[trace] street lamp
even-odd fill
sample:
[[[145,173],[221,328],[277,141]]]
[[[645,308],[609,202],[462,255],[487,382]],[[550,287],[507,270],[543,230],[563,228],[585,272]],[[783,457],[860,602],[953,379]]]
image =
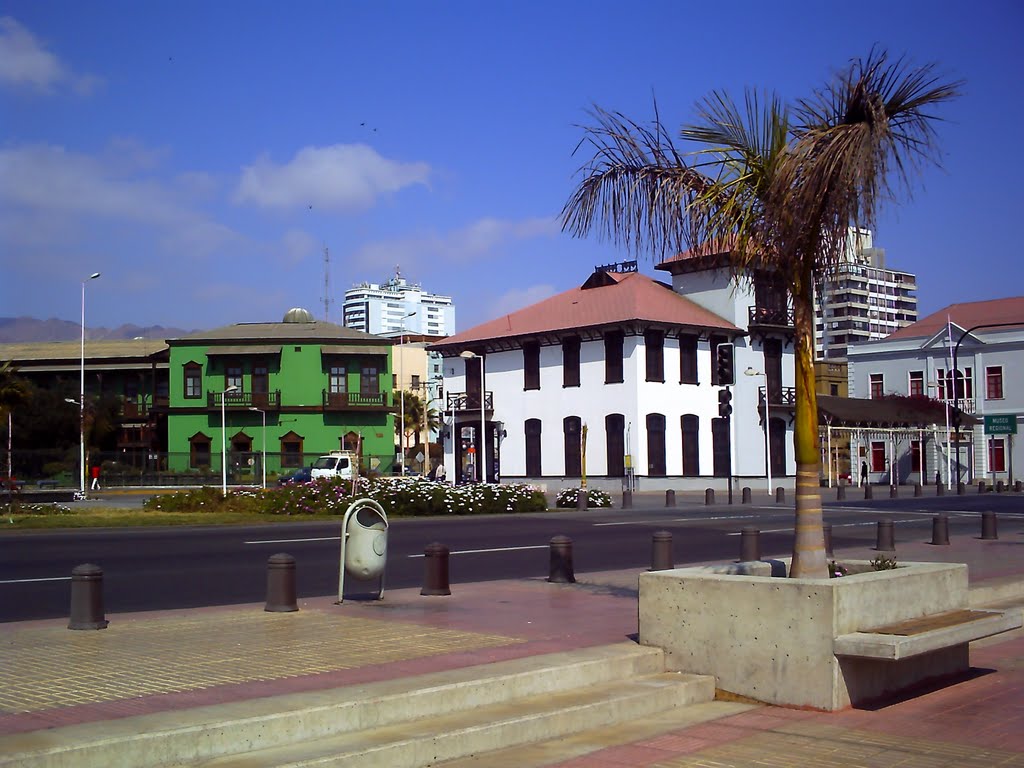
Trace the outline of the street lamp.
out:
[[[85,287],[87,282],[100,277],[101,272],[95,272],[81,281],[81,344],[80,367],[80,397],[78,402],[80,407],[80,492],[84,496],[86,492],[86,473],[85,456],[86,452],[85,441],[85,401],[84,397],[85,377],[84,349],[85,339]]]
[[[405,416],[404,397],[404,355],[403,350],[405,326],[405,320],[417,314],[417,312],[413,311],[403,316],[400,331],[399,358],[399,391],[401,402],[401,410],[399,430],[401,460],[400,465],[403,477],[405,474],[405,461],[404,420]]]
[[[766,472],[768,492],[770,496],[772,490],[771,460],[770,445],[770,414],[769,410],[770,396],[768,378],[765,373],[758,371],[749,366],[744,372],[746,376],[757,376],[764,377],[765,383],[765,440],[766,462]]]
[[[226,461],[227,457],[226,446],[226,414],[225,410],[226,394],[233,392],[238,391],[239,387],[235,385],[230,385],[221,393],[222,437],[222,495],[226,497],[227,493],[227,466]]]
[[[262,453],[261,457],[262,479],[262,486],[263,490],[266,490],[266,415],[265,411],[252,405],[248,410],[260,413],[262,418]]]
[[[487,483],[485,408],[486,395],[485,382],[485,360],[483,355],[479,355],[471,351],[467,350],[460,353],[460,357],[467,359],[480,358],[480,364],[481,429],[480,434],[480,465],[479,482]],[[467,380],[467,395],[468,393],[468,378]]]

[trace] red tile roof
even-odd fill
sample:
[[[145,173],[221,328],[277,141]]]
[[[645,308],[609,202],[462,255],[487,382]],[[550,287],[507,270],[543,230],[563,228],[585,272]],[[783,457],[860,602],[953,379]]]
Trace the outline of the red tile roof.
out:
[[[950,321],[962,329],[967,329],[979,324],[994,323],[1013,323],[1024,327],[1024,296],[1016,297],[964,303],[952,304],[924,318],[889,335],[886,340],[896,340],[925,337],[929,338],[940,332],[946,325],[948,316]]]
[[[721,317],[673,291],[670,286],[638,273],[595,272],[584,284],[512,313],[484,323],[447,338],[434,348],[465,346],[480,342],[618,324],[633,321],[643,321],[669,325],[708,328],[739,334],[744,332]]]

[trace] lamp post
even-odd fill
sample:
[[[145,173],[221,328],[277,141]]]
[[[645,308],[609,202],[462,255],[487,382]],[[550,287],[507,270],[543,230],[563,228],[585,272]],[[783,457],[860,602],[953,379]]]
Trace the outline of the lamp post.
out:
[[[401,410],[399,430],[400,445],[401,467],[402,475],[405,476],[405,463],[404,420],[405,416],[404,395],[404,354],[403,350],[405,327],[405,320],[417,314],[417,312],[413,311],[403,316],[400,332],[399,357],[399,391],[401,403]]]
[[[266,415],[265,411],[252,405],[248,410],[260,413],[262,418],[262,449],[261,458],[262,480],[262,486],[263,490],[266,490]]]
[[[221,392],[222,436],[222,495],[226,497],[227,493],[227,468],[226,461],[227,457],[226,446],[226,413],[225,409],[226,395],[239,389],[237,385],[231,385]]]
[[[765,440],[766,462],[766,472],[768,492],[770,496],[772,489],[771,460],[770,445],[770,396],[768,379],[767,374],[749,367],[743,372],[748,376],[759,376],[764,377],[765,383]]]
[[[95,272],[81,281],[81,339],[80,362],[80,397],[78,402],[80,409],[80,492],[84,497],[86,490],[86,472],[85,457],[86,453],[85,440],[85,413],[84,402],[85,372],[84,355],[85,333],[85,287],[87,282],[100,277],[101,272]]]
[[[479,459],[480,465],[479,482],[487,483],[485,408],[486,397],[485,378],[485,360],[483,355],[479,355],[471,351],[467,350],[459,354],[465,359],[480,358],[480,392],[481,402],[480,406],[481,414],[481,422]],[[468,394],[468,379],[467,381],[467,396]]]

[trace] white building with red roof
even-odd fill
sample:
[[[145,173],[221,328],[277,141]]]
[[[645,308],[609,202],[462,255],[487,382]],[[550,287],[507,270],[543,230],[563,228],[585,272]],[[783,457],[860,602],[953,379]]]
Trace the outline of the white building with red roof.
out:
[[[766,477],[766,438],[763,426],[765,384],[770,391],[772,427],[769,435],[775,484],[785,485],[796,468],[792,458],[792,314],[781,297],[781,316],[768,310],[777,304],[757,304],[752,282],[736,287],[719,267],[711,267],[718,280],[693,279],[693,295],[635,272],[635,262],[613,268],[598,268],[582,285],[447,338],[431,348],[443,354],[446,432],[445,461],[449,480],[477,479],[481,432],[488,480],[541,482],[550,489],[578,486],[584,469],[589,486],[617,492],[632,480],[638,490],[725,488],[729,472],[746,486]],[[735,382],[730,386],[732,419],[721,418],[716,350],[720,344],[734,344]]]

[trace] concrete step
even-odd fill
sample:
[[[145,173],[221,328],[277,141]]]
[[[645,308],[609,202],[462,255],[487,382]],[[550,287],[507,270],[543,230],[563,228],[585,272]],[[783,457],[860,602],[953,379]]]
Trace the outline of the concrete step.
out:
[[[443,714],[463,712],[661,673],[665,669],[662,651],[627,642],[373,683],[118,719],[0,737],[0,766],[26,768],[107,768],[114,765],[149,766],[182,765],[229,755],[236,755],[295,744],[302,744],[353,732],[428,719]],[[713,682],[707,677],[707,688],[713,689]]]
[[[439,762],[528,743],[556,739],[597,727],[610,727],[622,720],[654,715],[714,698],[714,683],[710,677],[669,672],[598,684],[563,692],[542,694],[456,712],[284,746],[188,764],[205,768],[412,768],[435,765]]]

